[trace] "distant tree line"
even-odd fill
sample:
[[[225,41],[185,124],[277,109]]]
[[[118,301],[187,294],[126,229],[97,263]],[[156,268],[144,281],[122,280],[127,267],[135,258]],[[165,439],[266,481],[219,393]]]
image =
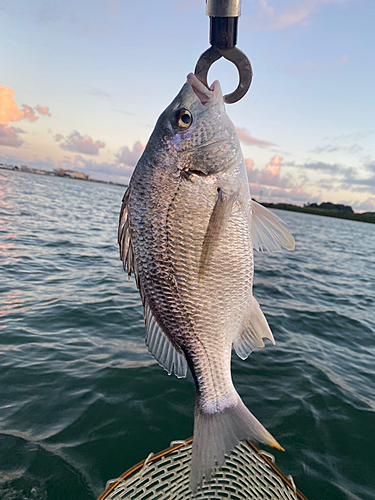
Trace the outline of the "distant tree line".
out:
[[[305,204],[303,207],[291,204],[281,203],[273,204],[275,203],[268,203],[262,202],[261,204],[266,207],[271,208],[290,211],[301,212],[324,216],[360,221],[370,223],[375,223],[375,212],[355,213],[350,206],[328,202],[324,202],[318,205],[317,203]]]

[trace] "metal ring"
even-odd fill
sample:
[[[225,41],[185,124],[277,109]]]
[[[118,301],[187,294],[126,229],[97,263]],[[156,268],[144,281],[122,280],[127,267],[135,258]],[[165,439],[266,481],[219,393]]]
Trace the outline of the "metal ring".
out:
[[[239,75],[239,83],[235,91],[224,96],[224,102],[228,104],[234,103],[240,100],[247,92],[251,84],[253,74],[251,64],[246,55],[241,50],[236,47],[233,47],[229,49],[219,49],[214,46],[212,46],[200,56],[195,68],[195,74],[201,82],[209,88],[207,81],[208,72],[212,64],[222,57],[232,62],[237,68]]]

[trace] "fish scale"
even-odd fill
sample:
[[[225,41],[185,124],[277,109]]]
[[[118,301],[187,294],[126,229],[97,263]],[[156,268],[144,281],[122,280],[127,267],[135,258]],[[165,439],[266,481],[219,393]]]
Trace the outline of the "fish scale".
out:
[[[193,329],[198,339],[206,348],[196,356],[198,361],[194,364],[195,375],[198,379],[198,389],[204,399],[210,402],[231,392],[233,388],[230,372],[231,345],[241,326],[241,309],[251,307],[251,297],[252,275],[252,251],[248,220],[249,215],[245,208],[239,206],[234,209],[226,229],[220,239],[218,248],[214,251],[210,265],[203,280],[198,282],[198,270],[201,251],[210,216],[217,198],[217,184],[223,180],[218,177],[211,178],[199,177],[195,183],[183,179],[170,209],[167,224],[169,247],[173,253],[173,265],[179,293],[189,316],[193,319]],[[187,348],[191,350],[191,342],[188,343]],[[206,204],[200,201],[205,198]],[[210,195],[208,191],[208,183],[210,187]]]

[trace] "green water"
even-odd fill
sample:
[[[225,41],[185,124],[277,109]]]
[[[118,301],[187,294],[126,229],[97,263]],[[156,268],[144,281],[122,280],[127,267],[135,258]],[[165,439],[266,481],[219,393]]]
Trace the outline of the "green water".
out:
[[[170,441],[190,437],[193,426],[194,387],[191,378],[180,380],[166,374],[148,353],[143,341],[144,331],[141,302],[133,280],[128,281],[119,260],[116,239],[117,223],[123,188],[68,179],[46,177],[0,170],[0,500],[93,500],[103,491],[105,483],[148,455],[168,447]],[[286,449],[285,453],[272,450],[279,466],[286,474],[292,474],[297,485],[310,500],[375,499],[375,225],[289,212],[278,212],[296,239],[296,251],[282,254],[257,254],[254,293],[267,317],[277,343],[253,354],[244,362],[233,356],[233,376],[235,384],[246,405]]]

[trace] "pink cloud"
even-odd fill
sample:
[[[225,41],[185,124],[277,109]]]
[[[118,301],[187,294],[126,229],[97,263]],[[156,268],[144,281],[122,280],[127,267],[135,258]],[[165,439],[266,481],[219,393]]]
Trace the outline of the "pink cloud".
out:
[[[267,165],[266,170],[268,172],[273,176],[278,176],[280,175],[281,165],[283,158],[278,155],[275,155],[271,160],[269,164]]]
[[[127,145],[120,149],[116,155],[117,160],[121,163],[132,167],[136,165],[145,148],[146,147],[140,143],[142,142],[138,141],[134,143],[132,150]]]
[[[301,205],[307,201],[318,201],[318,199],[305,191],[301,185],[294,180],[291,175],[282,175],[282,166],[283,158],[279,155],[275,155],[263,169],[255,169],[253,160],[249,159],[245,159],[251,194],[258,200],[279,203],[296,203]]]
[[[248,177],[250,183],[259,185],[264,186],[275,186],[285,188],[291,188],[293,185],[290,174],[282,177],[281,176],[281,166],[283,159],[280,155],[275,155],[263,170],[253,169],[253,165],[251,165],[251,169],[247,168]]]
[[[63,149],[84,154],[93,155],[99,154],[99,150],[105,147],[106,145],[105,143],[99,140],[94,141],[92,138],[87,135],[83,136],[77,131],[73,131],[69,136],[60,146]],[[62,139],[61,133],[55,136],[55,140],[58,141]]]
[[[267,148],[274,145],[273,143],[255,138],[250,135],[246,128],[237,128],[236,131],[240,141],[247,145],[252,146],[256,146],[262,148]]]
[[[35,115],[35,110],[44,115],[50,116],[49,108],[38,105],[34,108],[26,104],[22,104],[22,109],[19,109],[17,104],[14,99],[15,95],[12,89],[4,85],[0,85],[0,124],[7,125],[11,122],[15,122],[23,119],[27,119],[31,122],[37,121],[39,117]]]
[[[27,119],[31,122],[37,121],[39,117],[36,116],[35,113],[34,109],[29,106],[25,104],[22,104],[23,111],[23,115],[22,117],[23,119]]]
[[[251,171],[254,165],[254,161],[251,159],[245,159],[245,163],[247,171]]]
[[[47,116],[51,116],[50,109],[47,107],[42,107],[41,105],[37,104],[34,109],[40,114],[43,115]]]
[[[24,141],[20,138],[18,134],[23,133],[22,129],[17,128],[3,124],[0,124],[0,145],[17,148],[21,146]]]
[[[3,85],[0,85],[0,124],[7,125],[10,121],[13,122],[21,120],[24,116],[24,112],[18,108],[17,104],[14,100],[14,93],[12,89]]]

